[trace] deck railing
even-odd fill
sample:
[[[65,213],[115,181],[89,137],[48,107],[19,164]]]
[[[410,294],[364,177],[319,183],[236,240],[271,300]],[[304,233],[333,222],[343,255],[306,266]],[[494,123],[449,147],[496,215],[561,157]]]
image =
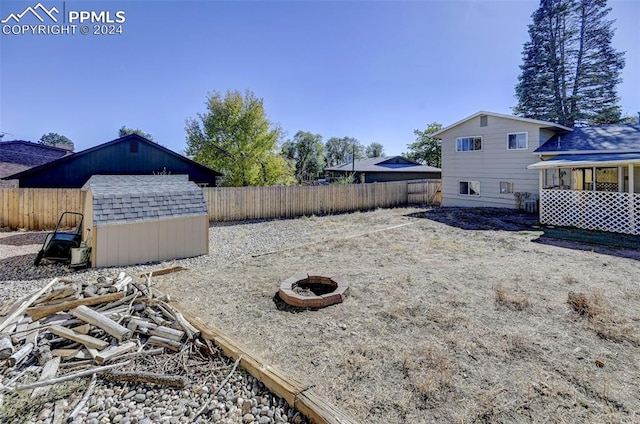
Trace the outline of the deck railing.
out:
[[[591,230],[597,230],[629,234],[640,235],[640,194],[619,192],[542,189],[540,193],[540,222],[544,224],[562,226],[567,226]]]

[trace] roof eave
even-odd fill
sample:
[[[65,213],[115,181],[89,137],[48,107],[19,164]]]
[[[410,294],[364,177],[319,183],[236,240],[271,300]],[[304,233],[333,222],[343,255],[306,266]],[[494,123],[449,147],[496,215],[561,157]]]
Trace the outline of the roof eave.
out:
[[[542,128],[547,129],[552,129],[569,132],[573,131],[573,129],[551,122],[538,120],[510,115],[501,114],[487,111],[479,111],[440,130],[431,135],[433,137],[437,137],[443,133],[448,131],[453,128],[479,116],[483,115],[526,122],[538,125]]]

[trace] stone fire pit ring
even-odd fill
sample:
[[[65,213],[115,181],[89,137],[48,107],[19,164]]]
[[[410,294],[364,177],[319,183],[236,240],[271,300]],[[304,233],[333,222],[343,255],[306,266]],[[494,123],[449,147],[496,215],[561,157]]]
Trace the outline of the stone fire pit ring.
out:
[[[279,293],[280,298],[286,303],[296,307],[317,309],[342,302],[349,290],[349,286],[346,280],[342,277],[332,274],[324,274],[313,272],[305,272],[293,276],[287,279],[280,284]],[[301,294],[302,290],[307,293]]]

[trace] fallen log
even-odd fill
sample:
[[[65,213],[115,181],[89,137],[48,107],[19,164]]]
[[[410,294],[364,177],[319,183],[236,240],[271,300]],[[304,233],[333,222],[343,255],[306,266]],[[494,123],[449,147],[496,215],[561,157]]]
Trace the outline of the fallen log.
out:
[[[33,343],[28,343],[23,346],[17,351],[8,358],[9,366],[15,366],[25,360],[34,347]]]
[[[108,361],[119,356],[121,354],[129,352],[134,349],[138,346],[134,341],[130,341],[123,344],[116,346],[111,346],[103,350],[96,355],[95,359],[98,364],[103,364]]]
[[[110,370],[119,367],[129,364],[131,361],[126,361],[120,363],[93,368],[75,373],[68,374],[57,378],[20,385],[14,386],[0,386],[0,390],[11,391],[17,391],[33,389],[33,388],[56,384],[98,373],[102,373]]]
[[[181,341],[185,335],[185,331],[178,330],[171,328],[163,326],[157,326],[156,328],[150,329],[149,334],[153,336],[157,336],[161,337],[178,342],[182,342]]]
[[[12,343],[11,338],[3,334],[0,338],[0,360],[3,360],[9,358],[15,351],[14,347]]]
[[[81,299],[52,306],[31,307],[26,309],[26,313],[35,321],[61,311],[69,310],[77,307],[83,305],[87,306],[110,302],[118,300],[125,296],[125,292],[118,292],[104,295]]]
[[[42,294],[46,292],[59,281],[58,278],[55,278],[46,285],[41,289],[19,305],[13,312],[0,323],[0,332],[3,330],[24,313],[32,304],[35,300],[39,298]],[[34,321],[38,320],[32,317],[32,318],[33,322]]]
[[[104,375],[105,379],[113,381],[140,382],[172,387],[177,387],[181,388],[186,386],[187,382],[186,377],[182,376],[169,375],[144,372],[121,372],[113,371]]]
[[[94,311],[86,306],[80,305],[74,309],[70,310],[70,314],[79,319],[102,329],[115,338],[120,341],[128,340],[132,336],[132,331],[121,325],[109,318],[98,312]]]
[[[157,336],[150,336],[147,342],[149,345],[156,346],[164,347],[177,352],[182,348],[182,344],[178,342],[172,340]]]
[[[50,332],[54,334],[64,338],[70,340],[83,344],[86,348],[103,349],[109,346],[109,342],[90,336],[77,333],[67,328],[56,325],[54,325],[49,328]]]
[[[158,270],[145,274],[140,274],[140,278],[144,278],[146,276],[150,274],[150,276],[156,276],[163,275],[180,271],[188,269],[180,266],[175,266],[177,267],[172,267]]]
[[[53,378],[56,374],[58,370],[60,363],[60,357],[55,357],[50,360],[45,364],[43,368],[40,376],[39,381],[47,380]],[[32,399],[40,396],[46,394],[49,388],[48,385],[44,387],[39,387],[34,389],[31,395]]]

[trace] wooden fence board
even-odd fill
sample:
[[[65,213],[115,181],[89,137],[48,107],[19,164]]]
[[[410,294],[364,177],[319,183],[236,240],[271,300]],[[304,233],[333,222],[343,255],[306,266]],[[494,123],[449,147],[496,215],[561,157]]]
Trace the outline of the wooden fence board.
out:
[[[251,219],[259,219],[288,218],[307,215],[322,215],[374,209],[380,207],[396,207],[416,203],[430,205],[439,205],[441,201],[440,180],[427,180],[419,182],[405,181],[383,183],[313,186],[269,187],[203,187],[203,194],[207,203],[210,221],[231,221]],[[0,226],[33,230],[45,230],[54,228],[63,211],[83,212],[85,193],[78,189],[50,189],[0,188]],[[65,227],[74,227],[77,223],[77,217],[71,216],[63,223]]]

